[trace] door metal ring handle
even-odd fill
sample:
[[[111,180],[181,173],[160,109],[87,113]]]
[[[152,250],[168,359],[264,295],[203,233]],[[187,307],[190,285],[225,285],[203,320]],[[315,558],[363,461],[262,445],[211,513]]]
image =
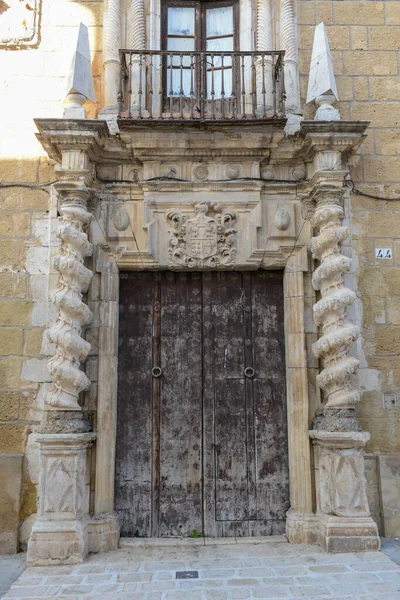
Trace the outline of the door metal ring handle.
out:
[[[244,370],[244,375],[249,378],[252,378],[254,376],[255,372],[254,368],[250,367],[246,367]]]
[[[155,367],[153,367],[151,371],[152,376],[156,378],[161,377],[161,376],[163,372],[161,368],[157,366]]]

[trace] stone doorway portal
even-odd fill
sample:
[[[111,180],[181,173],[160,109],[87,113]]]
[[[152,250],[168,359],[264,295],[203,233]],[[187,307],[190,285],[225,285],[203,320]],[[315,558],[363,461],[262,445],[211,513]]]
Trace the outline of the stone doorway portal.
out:
[[[266,535],[284,532],[286,511],[289,507],[289,488],[283,320],[283,276],[280,271],[190,273],[176,272],[134,272],[121,274],[120,303],[118,406],[115,507],[119,517],[122,536],[156,537],[189,535],[194,528],[208,536],[241,536]]]

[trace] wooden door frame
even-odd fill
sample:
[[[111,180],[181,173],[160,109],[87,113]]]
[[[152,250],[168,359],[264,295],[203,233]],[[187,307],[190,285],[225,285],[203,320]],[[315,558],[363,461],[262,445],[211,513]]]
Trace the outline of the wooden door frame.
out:
[[[303,543],[312,539],[313,523],[313,499],[310,443],[308,434],[309,422],[308,370],[306,352],[304,275],[308,271],[301,266],[305,263],[301,258],[304,247],[298,247],[292,254],[284,270],[284,332],[285,338],[289,468],[290,504],[287,521],[287,532],[289,541]],[[95,517],[106,514],[114,515],[114,487],[117,409],[118,357],[119,269],[112,256],[101,249],[97,262],[97,270],[100,274],[100,284],[101,292],[100,305],[101,321],[99,343],[99,379],[97,420],[98,424],[96,451],[95,497]]]

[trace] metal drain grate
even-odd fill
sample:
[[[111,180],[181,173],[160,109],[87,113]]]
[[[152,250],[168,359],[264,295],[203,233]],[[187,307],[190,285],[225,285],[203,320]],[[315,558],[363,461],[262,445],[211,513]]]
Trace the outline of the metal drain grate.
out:
[[[176,579],[196,579],[200,576],[198,576],[198,571],[179,571],[177,572],[176,573]]]

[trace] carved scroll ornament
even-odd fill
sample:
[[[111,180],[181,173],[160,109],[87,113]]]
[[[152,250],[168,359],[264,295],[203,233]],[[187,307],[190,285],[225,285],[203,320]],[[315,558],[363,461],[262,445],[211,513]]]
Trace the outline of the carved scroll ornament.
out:
[[[213,268],[221,266],[229,266],[235,264],[236,248],[236,236],[237,230],[232,227],[237,217],[235,212],[230,209],[225,209],[213,218],[208,216],[209,206],[205,201],[195,204],[196,217],[191,218],[176,208],[171,209],[166,216],[172,227],[169,231],[170,236],[168,253],[171,266],[180,266],[192,268]]]

